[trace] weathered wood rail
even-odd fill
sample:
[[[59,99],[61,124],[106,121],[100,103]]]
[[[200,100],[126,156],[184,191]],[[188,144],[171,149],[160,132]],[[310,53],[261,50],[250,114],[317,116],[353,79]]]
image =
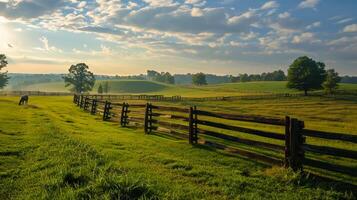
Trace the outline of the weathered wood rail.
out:
[[[286,116],[285,118],[276,118],[260,116],[223,113],[213,112],[199,109],[195,106],[187,107],[181,107],[154,105],[150,103],[142,104],[117,103],[94,98],[98,96],[92,96],[74,95],[73,99],[73,103],[94,115],[96,114],[101,115],[104,121],[108,121],[119,122],[122,127],[138,126],[144,129],[145,134],[149,134],[154,131],[158,131],[167,133],[178,138],[187,139],[190,144],[203,144],[221,149],[260,161],[276,165],[283,165],[286,167],[290,167],[295,170],[301,170],[306,166],[314,168],[319,168],[334,172],[357,176],[357,171],[356,167],[344,166],[317,159],[316,156],[323,155],[331,156],[337,159],[343,158],[352,160],[356,163],[357,155],[357,151],[337,148],[306,143],[306,137],[318,138],[324,140],[337,140],[350,143],[354,145],[357,144],[357,135],[351,135],[339,133],[332,133],[314,130],[306,129],[303,121]],[[271,130],[281,130],[279,131],[269,131]],[[263,151],[268,153],[260,153]]]

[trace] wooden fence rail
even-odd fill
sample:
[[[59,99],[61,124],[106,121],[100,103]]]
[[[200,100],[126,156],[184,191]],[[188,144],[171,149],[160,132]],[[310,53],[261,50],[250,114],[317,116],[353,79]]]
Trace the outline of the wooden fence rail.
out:
[[[102,115],[104,121],[116,121],[123,127],[139,124],[143,127],[145,134],[149,134],[156,130],[163,131],[181,138],[186,138],[190,144],[204,144],[218,148],[223,149],[257,160],[274,164],[282,164],[295,170],[302,170],[305,165],[314,168],[320,168],[335,172],[344,173],[351,175],[356,175],[356,169],[352,167],[339,165],[331,163],[310,158],[310,153],[317,155],[326,155],[333,156],[338,158],[357,159],[357,151],[349,150],[326,146],[320,146],[306,143],[306,137],[320,138],[326,140],[339,140],[344,142],[357,143],[357,136],[337,133],[331,133],[314,130],[305,129],[304,122],[297,119],[286,116],[285,118],[272,118],[260,116],[231,114],[214,112],[197,109],[196,105],[187,108],[181,107],[154,105],[150,103],[145,104],[113,103],[107,100],[101,100],[92,96],[74,95],[73,99],[73,103],[92,114],[98,114]],[[279,133],[245,127],[236,123],[238,122],[251,123],[251,127],[260,127],[254,125],[259,124],[275,126],[275,130],[282,129]],[[252,150],[252,148],[270,152],[276,152],[269,155],[282,155],[280,156],[268,156]],[[226,141],[230,144],[242,144],[242,147],[227,146],[219,143],[221,141]],[[262,138],[269,138],[263,142]],[[245,150],[244,145],[250,148]]]

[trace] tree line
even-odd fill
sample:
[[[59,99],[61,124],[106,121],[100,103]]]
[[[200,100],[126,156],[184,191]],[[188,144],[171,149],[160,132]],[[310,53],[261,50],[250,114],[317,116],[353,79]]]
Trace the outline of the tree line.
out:
[[[286,81],[287,79],[287,77],[284,72],[285,71],[279,70],[271,72],[265,72],[261,74],[252,74],[248,75],[247,73],[238,75],[239,76],[230,76],[230,82],[234,83],[235,82],[241,82],[260,81]]]
[[[307,95],[308,91],[320,89],[324,88],[326,92],[331,94],[338,88],[338,84],[343,80],[348,81],[353,83],[357,78],[346,76],[341,78],[334,69],[325,69],[326,65],[322,62],[318,62],[306,56],[302,56],[293,61],[293,62],[289,67],[287,77],[282,70],[259,74],[241,74],[237,76],[229,76],[230,82],[264,81],[288,81],[287,87],[303,91]],[[69,67],[69,73],[62,76],[66,87],[71,86],[71,90],[78,93],[92,91],[96,81],[96,77],[93,73],[89,71],[89,67],[84,63],[80,63]],[[175,75],[171,75],[169,72],[159,72],[152,70],[147,71],[146,79],[171,84],[175,84]],[[207,85],[207,77],[214,77],[214,76],[200,72],[195,74],[185,74],[191,79],[191,83],[195,85]],[[7,72],[0,72],[0,89],[4,87],[8,83],[9,79]],[[108,80],[102,84],[99,84],[97,93],[109,93],[110,88]],[[0,71],[8,65],[7,59],[4,54],[0,54]],[[130,76],[141,80],[145,79],[145,75],[139,75],[137,76]],[[105,76],[97,76],[99,80]]]

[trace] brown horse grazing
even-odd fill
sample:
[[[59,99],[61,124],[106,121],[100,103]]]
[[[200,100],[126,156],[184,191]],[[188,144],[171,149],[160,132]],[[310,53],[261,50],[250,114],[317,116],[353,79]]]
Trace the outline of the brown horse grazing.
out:
[[[22,96],[21,97],[21,98],[19,102],[19,105],[28,104],[29,97],[27,96],[29,95],[24,95]]]

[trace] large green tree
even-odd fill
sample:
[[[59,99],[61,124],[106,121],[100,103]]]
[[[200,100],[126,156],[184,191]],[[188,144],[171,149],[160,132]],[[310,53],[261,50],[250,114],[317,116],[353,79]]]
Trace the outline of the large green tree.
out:
[[[326,76],[325,80],[322,85],[327,93],[331,94],[335,91],[334,90],[338,88],[338,84],[341,80],[341,76],[340,78],[338,74],[334,69],[330,69],[326,71]]]
[[[80,64],[72,65],[69,69],[69,73],[63,77],[65,82],[65,86],[68,87],[68,86],[72,86],[71,90],[77,93],[81,93],[91,91],[95,83],[95,78],[93,73],[89,71],[89,67],[84,63],[78,63]]]
[[[195,85],[207,85],[206,76],[205,74],[201,72],[202,73],[199,73],[192,75],[192,83]]]
[[[324,82],[325,78],[325,64],[321,62],[317,62],[310,58],[306,56],[304,56],[296,59],[290,66],[288,70],[288,78],[287,76],[288,82],[287,86],[288,88],[297,89],[303,91],[304,91],[305,95],[307,95],[309,90],[320,89],[322,88],[322,83]]]
[[[5,86],[7,85],[8,81],[9,77],[8,79],[7,72],[3,72],[3,73],[0,72],[0,89],[1,89]],[[7,60],[6,56],[4,54],[0,54],[0,70],[1,72],[1,69],[6,67],[8,63]]]

